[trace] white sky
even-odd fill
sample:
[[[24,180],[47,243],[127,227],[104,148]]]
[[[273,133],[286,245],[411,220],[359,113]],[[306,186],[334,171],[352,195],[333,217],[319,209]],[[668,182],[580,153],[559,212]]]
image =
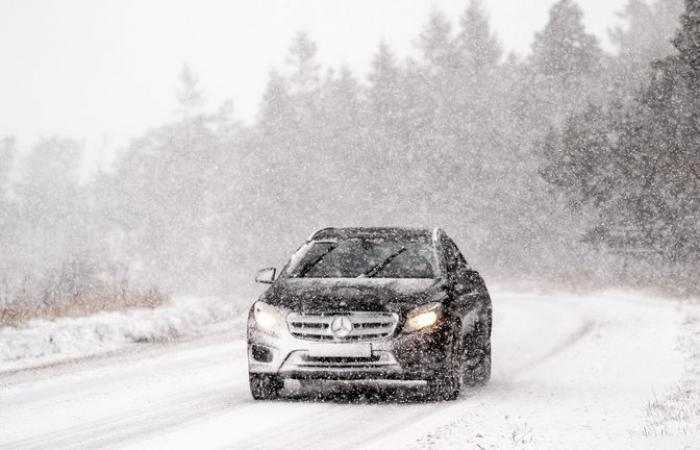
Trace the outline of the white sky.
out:
[[[254,117],[271,66],[281,66],[292,36],[299,30],[306,30],[319,46],[319,58],[322,63],[335,65],[346,63],[360,76],[364,77],[379,40],[384,38],[400,56],[409,53],[432,8],[437,7],[454,19],[460,16],[469,0],[234,0],[0,0],[0,135],[16,135],[22,148],[26,148],[39,137],[58,133],[85,140],[93,153],[103,147],[112,147],[152,126],[159,125],[173,116],[176,110],[174,94],[177,76],[184,62],[188,62],[198,75],[212,109],[226,99],[233,99],[238,117],[249,121]],[[528,53],[534,32],[544,27],[552,0],[482,0],[506,49],[522,54]],[[578,0],[586,14],[587,26],[606,43],[607,29],[618,22],[617,15],[627,0]]]

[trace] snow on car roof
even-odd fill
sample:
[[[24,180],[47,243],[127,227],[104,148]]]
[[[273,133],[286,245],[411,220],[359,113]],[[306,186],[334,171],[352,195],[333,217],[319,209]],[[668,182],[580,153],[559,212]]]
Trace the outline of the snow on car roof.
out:
[[[312,234],[309,240],[322,240],[345,239],[366,237],[377,238],[387,237],[414,238],[425,238],[430,240],[433,235],[433,230],[429,229],[404,227],[362,227],[334,228],[332,227],[319,230]]]

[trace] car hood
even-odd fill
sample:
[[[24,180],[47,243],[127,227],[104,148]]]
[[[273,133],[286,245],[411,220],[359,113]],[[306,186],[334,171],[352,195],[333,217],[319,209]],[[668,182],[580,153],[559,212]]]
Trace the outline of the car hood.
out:
[[[261,301],[298,312],[356,311],[387,311],[400,313],[405,310],[430,301],[439,296],[444,283],[437,279],[396,279],[374,278],[338,279],[312,278],[283,278],[277,280],[261,297]]]

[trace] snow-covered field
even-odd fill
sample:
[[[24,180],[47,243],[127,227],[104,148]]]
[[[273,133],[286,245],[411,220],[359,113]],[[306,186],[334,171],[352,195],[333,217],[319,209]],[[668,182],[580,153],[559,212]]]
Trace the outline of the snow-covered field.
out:
[[[361,387],[345,385],[326,386],[320,395],[288,384],[286,400],[254,403],[248,392],[242,321],[225,321],[230,330],[205,333],[193,339],[126,345],[122,350],[68,364],[0,374],[0,448],[261,448],[318,448],[323,450],[349,448],[445,448],[450,449],[539,448],[700,448],[699,354],[700,306],[619,293],[585,296],[494,292],[495,323],[493,340],[494,377],[486,388],[465,391],[457,402],[420,403],[414,386]],[[408,399],[400,403],[392,399],[398,396]]]

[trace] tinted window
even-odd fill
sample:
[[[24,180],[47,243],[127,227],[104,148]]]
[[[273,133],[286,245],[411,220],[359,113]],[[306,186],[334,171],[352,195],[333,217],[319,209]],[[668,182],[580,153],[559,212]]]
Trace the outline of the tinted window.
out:
[[[380,278],[435,278],[436,265],[433,247],[428,240],[402,240],[375,238],[370,239],[360,238],[338,241],[312,242],[304,246],[294,256],[285,272],[285,276],[311,278],[353,278],[365,276]]]

